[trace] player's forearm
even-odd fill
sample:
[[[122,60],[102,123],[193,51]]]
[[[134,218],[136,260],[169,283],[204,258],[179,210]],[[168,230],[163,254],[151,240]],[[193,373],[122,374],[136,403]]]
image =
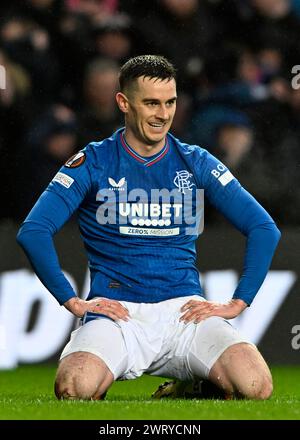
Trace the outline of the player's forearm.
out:
[[[240,299],[250,305],[263,282],[269,269],[273,255],[280,237],[280,233],[273,220],[265,210],[247,191],[242,188],[237,188],[236,190],[228,194],[215,203],[229,221],[242,233],[247,237],[247,242],[245,256],[243,273],[233,298]]]
[[[249,305],[250,305],[263,282],[267,274],[276,248],[281,235],[280,232],[274,223],[268,221],[268,223],[257,226],[248,233],[245,257],[244,268],[240,281],[234,294],[233,298],[243,300]]]
[[[45,286],[54,296],[61,305],[71,298],[77,296],[62,272],[54,246],[52,237],[49,231],[45,228],[36,224],[24,223],[17,236],[17,240],[25,252],[34,270],[41,281]]]

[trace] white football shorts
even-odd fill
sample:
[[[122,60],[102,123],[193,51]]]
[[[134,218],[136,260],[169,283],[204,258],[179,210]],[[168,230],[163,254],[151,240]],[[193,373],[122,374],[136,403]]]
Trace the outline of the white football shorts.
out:
[[[231,345],[243,342],[250,343],[247,339],[240,334],[228,321],[218,317],[211,317],[197,324],[191,322],[186,324],[179,320],[182,314],[180,308],[191,299],[205,301],[202,297],[196,295],[185,297],[176,298],[156,303],[136,303],[120,301],[128,310],[130,317],[128,321],[119,320],[115,322],[103,316],[87,322],[71,334],[71,338],[61,354],[61,359],[75,352],[79,351],[92,353],[102,359],[113,374],[115,380],[133,379],[145,373],[157,376],[177,378],[181,380],[189,380],[194,377],[207,378],[210,370],[222,353]]]

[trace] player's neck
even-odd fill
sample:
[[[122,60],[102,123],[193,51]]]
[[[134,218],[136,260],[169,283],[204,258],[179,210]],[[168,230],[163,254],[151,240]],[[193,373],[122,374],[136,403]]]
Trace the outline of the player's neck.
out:
[[[124,138],[126,142],[135,152],[141,156],[145,157],[149,157],[154,155],[158,153],[164,148],[166,140],[165,138],[158,142],[150,145],[139,140],[130,130],[126,129],[125,128],[124,137]]]

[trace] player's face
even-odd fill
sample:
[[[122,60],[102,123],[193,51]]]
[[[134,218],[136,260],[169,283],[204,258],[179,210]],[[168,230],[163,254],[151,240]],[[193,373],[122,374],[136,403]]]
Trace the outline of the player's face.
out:
[[[161,80],[156,78],[152,79],[148,77],[139,77],[134,88],[127,96],[128,102],[128,106],[126,114],[126,133],[137,146],[163,147],[166,135],[171,126],[176,109],[176,83],[174,79],[168,80]]]

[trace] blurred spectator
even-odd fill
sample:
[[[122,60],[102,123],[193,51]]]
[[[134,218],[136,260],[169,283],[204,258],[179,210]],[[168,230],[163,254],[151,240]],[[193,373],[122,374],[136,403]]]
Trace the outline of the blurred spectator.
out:
[[[186,131],[189,124],[190,119],[192,115],[192,97],[185,93],[178,91],[177,97],[176,108],[176,112],[173,121],[171,129],[173,135],[177,137],[186,138]]]
[[[251,123],[246,114],[228,106],[217,104],[210,104],[198,112],[193,115],[189,135],[189,141],[196,143],[209,150],[222,158],[227,156],[231,158],[230,162],[234,164],[239,162],[241,153],[245,153],[250,149],[252,138],[251,129],[252,131]],[[228,137],[233,141],[232,152],[230,149]],[[239,153],[236,147],[240,142],[241,150]],[[236,151],[237,156],[235,159],[231,154]],[[218,143],[220,143],[220,147],[218,149]]]
[[[285,85],[284,92],[280,92],[281,99],[270,98],[259,111],[260,115],[267,115],[265,118],[260,116],[257,124],[257,134],[259,137],[259,144],[267,159],[268,171],[272,178],[272,191],[268,198],[268,204],[271,206],[275,216],[283,223],[289,223],[299,224],[300,180],[300,90],[293,90]]]
[[[115,95],[118,89],[118,81],[119,69],[117,64],[113,60],[95,59],[88,67],[85,76],[83,85],[84,93],[84,101],[83,108],[79,115],[80,139],[80,143],[84,145],[90,142],[99,140],[108,136],[123,124],[123,119],[121,114],[117,108],[115,100]]]
[[[279,19],[289,14],[291,7],[291,1],[289,0],[251,0],[254,7],[261,15],[275,19]]]
[[[212,41],[214,29],[214,24],[210,19],[204,3],[197,0],[153,0],[150,4],[146,6],[147,14],[137,9],[134,19],[136,28],[139,34],[144,47],[144,52],[161,54],[166,56],[173,62],[179,71],[178,80],[181,88],[189,89],[189,77],[197,74],[201,71],[204,59],[210,49]]]
[[[281,222],[299,223],[300,179],[299,167],[300,161],[300,92],[291,88],[291,67],[299,63],[300,0],[154,0],[147,2],[135,0],[3,0],[0,4],[0,64],[5,66],[7,79],[6,90],[0,90],[0,151],[3,159],[0,165],[0,182],[8,203],[1,205],[0,216],[22,216],[68,156],[91,141],[104,138],[124,123],[115,103],[115,94],[118,88],[118,66],[131,56],[141,53],[157,53],[168,56],[178,69],[178,92],[177,111],[172,128],[174,134],[210,150],[227,164],[241,181],[270,211]]]
[[[0,65],[4,67],[6,72],[6,82],[5,89],[1,91],[0,99],[2,107],[7,107],[11,106],[14,102],[20,98],[24,97],[30,93],[31,89],[31,85],[30,81],[29,76],[25,70],[19,65],[14,63],[5,55],[4,51],[0,51]]]
[[[54,37],[57,27],[57,22],[63,10],[63,0],[25,0],[20,3],[18,10],[20,15],[35,23],[40,27],[46,30],[51,36],[51,38]]]
[[[118,0],[65,0],[65,4],[70,11],[82,14],[91,18],[105,18],[115,13],[117,9]]]
[[[249,126],[245,125],[235,125],[228,123],[218,126],[217,135],[217,139],[216,148],[220,153],[220,158],[223,158],[224,163],[230,168],[233,169],[237,168],[243,161],[247,154],[250,150],[252,146],[253,139],[253,135],[252,130]]]
[[[56,51],[61,69],[61,88],[60,99],[74,108],[80,108],[82,104],[82,83],[86,66],[93,55],[93,43],[91,37],[91,22],[89,18],[81,14],[65,11],[60,18],[58,22],[58,32],[57,37],[59,40],[56,45]]]
[[[132,55],[133,49],[132,51],[133,34],[131,28],[131,23],[129,17],[123,14],[119,14],[100,21],[101,22],[94,20],[92,30],[94,50],[96,56],[101,56],[105,58],[112,58],[122,64]]]
[[[56,56],[51,48],[49,36],[47,32],[34,23],[22,17],[15,17],[11,18],[7,18],[2,25],[0,31],[3,47],[11,59],[22,66],[30,76],[32,84],[32,89],[33,95],[39,105],[42,105],[49,101],[49,97],[57,90],[59,78],[59,68]]]
[[[74,113],[66,107],[56,104],[38,118],[30,128],[28,132],[24,149],[17,157],[19,182],[21,182],[22,192],[22,198],[19,200],[14,213],[15,217],[22,218],[31,208],[38,197],[52,179],[61,166],[78,150],[77,135],[77,121]]]
[[[261,72],[260,67],[254,54],[250,51],[244,49],[240,55],[238,60],[237,69],[237,78],[250,86],[255,86],[261,82]]]
[[[298,17],[300,17],[300,0],[292,0],[292,8],[294,12],[295,12]]]
[[[0,167],[0,185],[2,189],[2,202],[0,206],[0,218],[11,216],[14,204],[13,195],[13,189],[16,185],[15,157],[20,147],[23,133],[30,115],[28,98],[31,91],[31,86],[29,77],[24,69],[10,60],[3,51],[0,50],[0,64],[5,70],[5,89],[0,90],[0,152],[1,156]]]
[[[241,29],[240,36],[242,40],[247,42],[248,45],[257,51],[267,45],[277,49],[280,53],[285,54],[286,63],[287,67],[296,64],[300,54],[298,40],[300,28],[300,22],[293,12],[291,0],[250,0],[253,9],[251,14],[247,17],[240,17],[240,21]]]

